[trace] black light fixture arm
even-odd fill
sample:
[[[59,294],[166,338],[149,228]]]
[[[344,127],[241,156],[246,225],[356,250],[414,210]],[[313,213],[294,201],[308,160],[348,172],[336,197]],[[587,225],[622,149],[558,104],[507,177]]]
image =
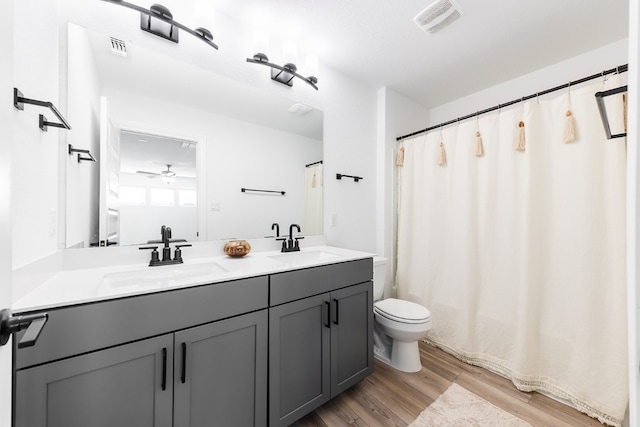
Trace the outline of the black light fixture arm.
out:
[[[210,31],[205,28],[200,27],[193,30],[185,26],[162,14],[155,13],[150,10],[122,0],[103,0],[103,1],[129,8],[157,19],[161,20],[182,30],[200,39],[218,51],[218,45],[212,42],[213,37]]]
[[[297,67],[293,64],[288,63],[282,66],[269,62],[268,57],[262,53],[257,53],[251,58],[247,58],[246,61],[251,63],[264,65],[272,68],[272,79],[286,85],[291,86],[293,78],[296,77],[302,80],[311,86],[316,90],[318,90],[317,82],[317,78],[313,76],[305,77],[297,73]]]
[[[40,114],[39,119],[39,126],[41,130],[46,131],[48,126],[63,128],[68,130],[72,129],[70,125],[54,105],[50,102],[26,98],[20,90],[14,87],[14,107],[19,110],[24,110],[24,104],[29,104],[47,108],[49,108],[53,114],[57,117],[60,122],[61,123],[49,122],[44,115]]]

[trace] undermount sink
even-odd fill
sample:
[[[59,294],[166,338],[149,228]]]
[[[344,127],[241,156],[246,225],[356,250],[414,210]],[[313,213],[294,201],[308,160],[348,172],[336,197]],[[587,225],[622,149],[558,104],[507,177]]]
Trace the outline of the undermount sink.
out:
[[[105,274],[100,282],[100,286],[111,288],[131,287],[144,288],[154,286],[163,286],[172,285],[187,280],[191,281],[200,278],[214,276],[219,274],[228,273],[226,269],[215,263],[204,263],[200,264],[183,264],[167,266],[151,267],[140,270]]]
[[[282,253],[277,255],[273,255],[268,258],[284,263],[296,265],[300,265],[333,260],[340,257],[340,255],[320,250],[313,250],[305,251],[303,250],[299,252],[294,252]]]

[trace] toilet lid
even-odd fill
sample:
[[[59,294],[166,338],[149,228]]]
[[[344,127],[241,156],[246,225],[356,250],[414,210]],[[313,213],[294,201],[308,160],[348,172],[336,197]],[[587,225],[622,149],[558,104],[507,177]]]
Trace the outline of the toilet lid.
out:
[[[400,322],[409,323],[422,323],[430,319],[430,311],[423,306],[412,302],[393,298],[389,298],[375,303],[374,310],[379,314],[392,320],[396,320]]]

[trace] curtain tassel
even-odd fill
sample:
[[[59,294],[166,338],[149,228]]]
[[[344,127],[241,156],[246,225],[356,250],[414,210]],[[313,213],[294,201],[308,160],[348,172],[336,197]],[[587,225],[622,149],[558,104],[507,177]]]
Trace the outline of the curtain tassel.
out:
[[[567,110],[566,115],[564,133],[564,137],[563,139],[564,143],[570,143],[575,141],[575,127],[574,118],[572,114],[571,110]]]
[[[520,121],[518,125],[519,129],[518,131],[518,135],[515,148],[518,151],[525,151],[525,125],[523,121]]]
[[[438,158],[438,165],[445,166],[447,163],[445,147],[443,142],[440,142],[440,146]]]
[[[476,133],[475,157],[480,157],[484,155],[483,141],[482,140],[481,134],[478,130]]]
[[[398,166],[403,166],[404,162],[404,152],[405,150],[403,146],[401,146],[398,150],[396,162],[397,167]]]

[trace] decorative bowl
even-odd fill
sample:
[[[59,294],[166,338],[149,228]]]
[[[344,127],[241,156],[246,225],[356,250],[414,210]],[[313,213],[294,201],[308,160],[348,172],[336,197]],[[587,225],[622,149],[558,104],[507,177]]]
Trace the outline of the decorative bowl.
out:
[[[242,257],[248,254],[251,250],[251,245],[245,240],[231,240],[224,245],[224,253],[231,257]]]

